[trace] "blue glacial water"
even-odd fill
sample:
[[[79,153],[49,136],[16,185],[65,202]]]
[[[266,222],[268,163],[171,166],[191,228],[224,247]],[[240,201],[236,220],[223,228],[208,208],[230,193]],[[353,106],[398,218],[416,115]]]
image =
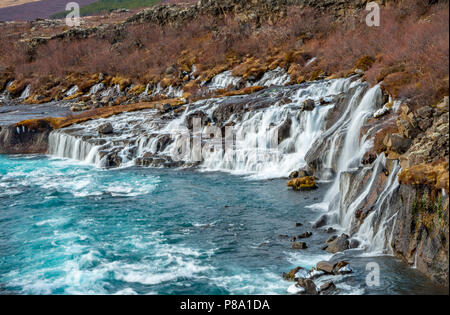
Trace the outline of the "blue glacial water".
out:
[[[286,189],[284,180],[256,181],[229,174],[131,168],[114,170],[103,170],[71,161],[54,159],[42,156],[0,156],[0,294],[286,294],[290,284],[281,279],[280,274],[296,266],[313,267],[317,261],[332,258],[319,248],[329,235],[317,233],[308,241],[309,249],[301,252],[289,250],[289,240],[279,237],[280,234],[297,235],[310,229],[310,224],[319,214],[305,207],[323,197],[327,184],[315,192],[297,193]],[[334,277],[341,294],[380,294],[445,293],[416,271],[389,257],[352,257],[351,262],[354,271],[353,275]],[[365,286],[366,264],[374,260],[381,265],[381,287],[369,288]],[[304,227],[296,229],[295,222],[304,222]]]

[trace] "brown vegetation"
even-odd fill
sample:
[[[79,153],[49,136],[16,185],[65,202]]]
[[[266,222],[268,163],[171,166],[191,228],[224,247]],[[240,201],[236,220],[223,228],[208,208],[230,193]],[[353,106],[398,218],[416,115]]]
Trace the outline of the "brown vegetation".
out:
[[[17,25],[14,32],[8,24],[9,32],[0,32],[0,74],[8,67],[14,66],[14,78],[19,81],[26,79],[32,84],[32,100],[60,97],[52,85],[59,85],[66,88],[76,82],[68,76],[83,77],[104,74],[107,84],[119,83],[122,89],[134,84],[143,85],[161,82],[163,86],[184,86],[189,79],[187,75],[196,64],[195,81],[188,83],[184,89],[187,96],[197,97],[202,95],[200,82],[209,80],[223,70],[232,70],[233,74],[256,81],[266,71],[280,66],[291,74],[291,84],[328,77],[346,76],[359,69],[365,71],[365,78],[373,84],[383,81],[383,87],[393,96],[407,100],[414,106],[435,103],[448,93],[448,4],[441,4],[430,7],[418,5],[421,1],[410,0],[397,7],[382,8],[381,26],[370,28],[365,24],[365,12],[355,16],[344,17],[335,23],[334,16],[307,8],[290,7],[284,19],[256,26],[249,22],[242,22],[232,16],[222,18],[203,16],[183,25],[160,25],[141,23],[129,25],[119,32],[110,25],[101,35],[95,34],[85,39],[69,40],[55,39],[30,50],[29,43],[20,42],[21,34],[29,31],[28,25]],[[41,84],[43,77],[53,84],[42,90]],[[96,80],[88,80],[82,90],[88,89]]]
[[[444,189],[449,192],[449,166],[448,162],[435,162],[431,164],[425,164],[415,165],[402,171],[399,175],[399,179],[400,183],[408,185],[417,186],[424,186],[428,187],[433,190],[439,190]]]

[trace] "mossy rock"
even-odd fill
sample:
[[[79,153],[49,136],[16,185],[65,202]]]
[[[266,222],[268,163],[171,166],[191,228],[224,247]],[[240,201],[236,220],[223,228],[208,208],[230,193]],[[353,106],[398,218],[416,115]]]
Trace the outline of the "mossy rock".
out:
[[[319,187],[316,185],[315,178],[312,176],[306,176],[306,177],[291,179],[287,184],[288,187],[292,187],[294,190],[299,191],[304,191],[317,189]]]

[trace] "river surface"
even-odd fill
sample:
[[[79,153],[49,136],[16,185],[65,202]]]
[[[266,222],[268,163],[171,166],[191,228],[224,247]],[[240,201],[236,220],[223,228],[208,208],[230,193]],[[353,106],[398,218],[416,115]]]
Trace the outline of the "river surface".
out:
[[[132,168],[104,170],[73,161],[42,156],[0,156],[0,294],[286,294],[290,283],[283,280],[280,274],[298,266],[311,268],[320,260],[330,259],[331,255],[320,249],[329,235],[323,232],[312,230],[311,223],[321,214],[306,206],[321,201],[330,184],[322,183],[318,191],[298,193],[285,188],[285,180],[254,180],[246,177],[217,172]],[[316,281],[318,285],[331,279],[338,285],[337,294],[442,294],[449,293],[434,285],[421,274],[391,257],[370,257],[354,252],[347,254],[354,272],[346,276],[323,277]],[[309,248],[303,251],[290,250],[290,240],[279,235],[297,235],[310,230],[314,232],[313,237],[307,240]],[[367,276],[366,265],[375,261],[380,267],[380,287],[368,287],[365,280]],[[303,223],[303,227],[294,227],[297,222]]]
[[[70,107],[67,103],[61,102],[53,102],[42,104],[10,104],[6,103],[2,105],[1,96],[0,97],[0,118],[0,126],[6,126],[20,122],[24,120],[31,119],[35,119],[51,117],[64,117],[71,114]]]

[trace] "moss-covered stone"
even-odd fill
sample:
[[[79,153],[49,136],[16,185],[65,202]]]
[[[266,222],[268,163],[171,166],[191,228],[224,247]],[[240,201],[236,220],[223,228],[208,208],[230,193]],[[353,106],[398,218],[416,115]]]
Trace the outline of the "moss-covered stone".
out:
[[[295,190],[298,191],[313,190],[318,188],[316,184],[315,180],[313,176],[307,176],[305,177],[292,179],[287,183],[287,187],[291,187]]]

